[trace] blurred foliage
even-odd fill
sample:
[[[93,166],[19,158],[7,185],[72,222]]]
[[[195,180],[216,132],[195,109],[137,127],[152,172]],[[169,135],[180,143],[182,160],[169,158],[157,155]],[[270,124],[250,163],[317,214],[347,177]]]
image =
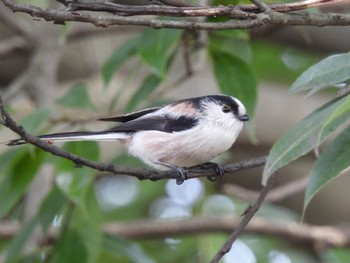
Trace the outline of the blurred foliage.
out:
[[[89,97],[87,89],[87,85],[84,83],[78,83],[69,89],[69,91],[64,96],[57,100],[57,103],[62,106],[69,108],[84,109],[93,109],[94,107]]]
[[[85,167],[75,167],[70,161],[52,157],[42,151],[31,146],[22,146],[4,151],[0,157],[0,214],[3,219],[22,220],[23,200],[28,187],[44,163],[51,163],[55,169],[55,180],[53,188],[43,201],[39,211],[36,216],[24,224],[18,234],[10,241],[1,241],[0,248],[6,252],[6,262],[144,262],[208,262],[229,235],[223,234],[187,235],[150,240],[133,241],[107,235],[102,232],[103,223],[115,221],[128,221],[150,217],[151,206],[161,198],[166,198],[165,187],[166,182],[139,181],[137,195],[129,204],[111,209],[104,209],[97,197],[95,182],[105,175]],[[318,55],[265,42],[250,42],[249,33],[243,30],[230,31],[208,32],[208,46],[202,47],[198,42],[198,34],[191,34],[190,49],[194,55],[205,47],[218,85],[219,93],[236,96],[246,105],[249,113],[253,116],[257,103],[258,81],[262,80],[282,82],[292,86],[292,92],[308,90],[310,94],[349,80],[349,54],[341,54],[327,58],[316,64],[321,59]],[[276,170],[319,146],[327,137],[336,131],[340,134],[322,151],[311,172],[305,203],[305,208],[313,196],[327,183],[338,176],[349,165],[350,143],[349,127],[342,127],[350,118],[349,96],[342,96],[320,107],[292,128],[272,147],[264,173],[265,181]],[[117,90],[110,98],[110,110],[117,105],[125,105],[124,111],[132,111],[141,107],[160,104],[166,100],[156,95],[162,92],[175,57],[180,53],[183,43],[183,31],[167,29],[147,29],[117,48],[106,61],[101,70],[106,92],[114,76],[130,58],[140,61],[138,67],[145,67],[149,72],[128,100]],[[242,235],[241,240],[256,258],[256,262],[279,262],[271,259],[278,257],[290,259],[282,262],[319,262],[318,257],[327,262],[348,262],[350,251],[343,249],[331,249],[313,254],[284,240],[260,235]],[[78,83],[56,102],[61,106],[75,110],[94,110],[88,84]],[[24,118],[21,123],[29,133],[36,133],[53,128],[48,120],[51,111],[38,109]],[[46,235],[52,226],[58,233],[57,241],[53,244],[42,245],[30,254],[23,253],[26,244],[38,225]],[[64,143],[63,149],[98,162],[102,157],[99,144],[91,142]],[[260,212],[260,216],[290,221],[295,219],[290,212],[276,206],[264,206]],[[205,194],[191,208],[192,215],[201,215],[205,197],[217,192],[213,184],[205,182]],[[106,161],[120,165],[143,167],[140,162],[123,154],[117,157],[113,156]],[[236,215],[240,215],[248,204],[230,198],[236,209]],[[236,2],[216,0],[213,4],[233,4]],[[128,78],[137,77],[139,68],[135,68]],[[222,18],[209,18],[218,21]]]

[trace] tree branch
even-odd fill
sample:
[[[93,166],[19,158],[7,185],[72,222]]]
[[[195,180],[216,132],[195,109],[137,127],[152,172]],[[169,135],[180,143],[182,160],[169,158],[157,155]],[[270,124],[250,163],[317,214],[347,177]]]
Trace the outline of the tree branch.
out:
[[[70,160],[77,166],[85,166],[103,172],[109,172],[118,175],[126,175],[133,176],[141,180],[151,180],[153,181],[165,179],[174,179],[178,178],[178,174],[174,171],[171,170],[167,171],[160,171],[156,170],[121,167],[105,163],[95,162],[67,152],[61,149],[25,132],[25,130],[14,121],[5,109],[2,99],[0,94],[0,111],[2,119],[2,124],[20,136],[25,141],[54,155],[62,157]],[[221,167],[226,175],[232,174],[238,171],[264,166],[266,161],[266,156],[243,161],[236,163],[225,165]],[[215,177],[216,173],[215,169],[205,169],[195,168],[193,169],[187,169],[187,175],[188,179],[202,177]]]
[[[195,217],[191,218],[178,220],[140,220],[105,224],[103,230],[105,234],[122,237],[130,239],[150,239],[163,238],[171,236],[178,236],[195,235],[218,232],[228,233],[237,227],[240,221],[239,217],[220,218],[216,217]],[[273,221],[255,217],[250,222],[245,229],[245,233],[250,233],[274,236],[300,245],[301,243],[315,248],[338,247],[350,247],[350,233],[346,230],[331,226],[317,226],[292,222]],[[14,237],[18,232],[20,227],[17,222],[0,222],[0,239],[8,240]],[[58,233],[50,229],[47,242],[51,243],[55,241]]]
[[[32,41],[34,36],[31,33],[31,27],[25,22],[14,17],[9,10],[4,9],[0,7],[0,20],[5,26],[23,37],[27,38],[26,39],[27,44],[31,44],[30,42]]]
[[[177,235],[183,235],[200,234],[214,232],[229,232],[238,227],[241,218],[235,217],[228,218],[208,217],[195,217],[193,218],[178,220],[149,220],[121,222],[117,223],[109,223],[104,226],[104,231],[109,234],[128,238],[137,239],[162,238]],[[350,247],[350,233],[341,229],[330,226],[314,226],[305,224],[301,224],[293,222],[274,222],[261,218],[253,218],[245,228],[245,233],[265,234],[274,236],[294,242],[307,244],[316,247],[325,247],[329,246],[336,247]]]
[[[172,28],[192,30],[212,30],[235,29],[245,29],[259,27],[266,25],[290,25],[327,26],[341,26],[350,25],[350,16],[338,14],[312,14],[306,13],[302,14],[294,13],[288,14],[285,12],[290,12],[331,3],[341,2],[343,0],[309,0],[286,4],[276,4],[268,6],[275,12],[258,13],[262,11],[255,5],[250,5],[207,7],[183,7],[161,6],[149,5],[151,6],[133,6],[112,4],[105,2],[101,3],[80,1],[61,1],[70,6],[65,10],[49,9],[42,9],[36,6],[26,4],[16,3],[10,0],[1,0],[11,11],[26,13],[36,19],[44,19],[47,21],[52,21],[57,24],[63,24],[68,21],[72,21],[90,23],[98,27],[108,27],[114,25],[127,25],[144,26],[154,28]],[[171,20],[164,20],[151,18],[137,17],[139,18],[125,17],[133,15],[158,15],[175,17],[180,16],[186,17],[201,16],[209,17],[214,16],[225,16],[229,18],[237,18],[246,20],[230,20],[223,22],[203,22]],[[102,16],[91,13],[82,12],[78,10],[102,11],[113,13],[113,15],[107,15]]]
[[[264,200],[271,188],[278,174],[276,171],[275,173],[270,176],[266,184],[262,189],[259,195],[253,204],[250,205],[244,212],[243,216],[241,220],[228,239],[215,255],[210,262],[211,263],[215,263],[219,262],[222,257],[227,253],[229,252],[234,242],[244,230],[255,214],[259,209],[264,201]]]
[[[216,6],[200,6],[190,5],[184,1],[182,1],[182,6],[178,0],[176,5],[129,5],[117,4],[106,1],[102,2],[94,2],[83,0],[77,0],[73,1],[67,0],[69,1],[59,1],[70,11],[92,11],[107,12],[118,15],[123,16],[148,15],[175,16],[183,17],[204,16],[208,17],[213,16],[224,16],[233,17],[240,12],[259,13],[270,7],[274,12],[284,12],[284,13],[302,10],[307,8],[320,6],[334,3],[341,2],[344,0],[307,0],[290,3],[283,3],[266,5],[259,0],[253,0],[254,5],[238,5]]]

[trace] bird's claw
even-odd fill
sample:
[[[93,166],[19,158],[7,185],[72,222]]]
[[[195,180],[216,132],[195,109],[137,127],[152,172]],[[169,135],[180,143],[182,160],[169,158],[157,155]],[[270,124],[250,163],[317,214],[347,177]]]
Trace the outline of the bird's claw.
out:
[[[206,163],[205,163],[201,165],[200,165],[202,169],[206,169],[210,168],[214,169],[214,170],[216,174],[214,175],[208,175],[207,178],[210,181],[214,182],[222,179],[224,175],[224,171],[218,164],[210,162]]]
[[[178,177],[176,179],[176,183],[177,185],[181,185],[184,181],[188,179],[186,170],[182,168],[176,168],[176,170],[178,173]]]

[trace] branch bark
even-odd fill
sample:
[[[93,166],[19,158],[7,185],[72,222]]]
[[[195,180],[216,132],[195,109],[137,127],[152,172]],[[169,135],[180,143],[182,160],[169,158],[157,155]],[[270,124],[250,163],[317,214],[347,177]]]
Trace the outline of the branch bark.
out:
[[[10,0],[1,0],[4,4],[14,12],[18,12],[27,13],[35,19],[43,19],[47,21],[52,21],[57,24],[64,24],[65,22],[72,21],[90,23],[98,27],[108,27],[114,25],[131,25],[155,28],[171,28],[191,30],[213,30],[236,29],[246,29],[259,27],[267,25],[290,25],[294,26],[298,25],[317,26],[341,26],[350,25],[350,15],[337,14],[286,13],[331,3],[341,2],[343,0],[309,0],[287,4],[279,4],[269,5],[271,12],[263,12],[255,5],[251,5],[208,7],[183,7],[161,6],[128,6],[109,4],[107,8],[105,3],[90,3],[88,4],[84,1],[59,1],[67,3],[68,8],[64,10],[54,9],[43,9],[32,5],[16,3]],[[159,15],[175,17],[178,16],[188,17],[201,16],[207,17],[216,16],[225,16],[231,19],[224,22],[200,22],[180,20],[166,20],[144,17],[124,17],[133,15]],[[98,11],[101,11],[113,13],[113,15],[106,14],[104,16],[93,14]],[[87,10],[95,12],[86,13],[80,10]],[[237,18],[240,20],[234,20],[231,18]]]
[[[233,17],[241,12],[256,13],[260,13],[262,10],[261,6],[258,1],[253,4],[249,5],[238,5],[216,6],[196,6],[185,4],[184,0],[182,7],[179,2],[178,6],[164,5],[146,5],[136,6],[117,4],[106,1],[104,2],[91,2],[84,0],[77,0],[73,1],[67,0],[65,1],[60,1],[69,11],[89,11],[108,12],[117,15],[124,16],[147,15],[155,15],[170,16],[183,17],[204,16],[208,17],[223,16]],[[343,1],[344,0],[305,0],[300,2],[272,4],[268,5],[271,10],[284,13],[297,11],[305,9]]]

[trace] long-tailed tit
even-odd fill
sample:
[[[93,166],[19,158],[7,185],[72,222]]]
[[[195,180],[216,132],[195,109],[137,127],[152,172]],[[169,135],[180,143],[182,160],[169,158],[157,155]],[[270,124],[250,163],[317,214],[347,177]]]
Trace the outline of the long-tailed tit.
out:
[[[179,172],[178,183],[182,183],[186,178],[185,168],[196,166],[206,163],[218,155],[226,151],[232,146],[241,130],[244,122],[249,120],[245,107],[239,100],[231,96],[221,95],[211,95],[180,100],[162,107],[150,108],[120,116],[99,119],[103,121],[122,122],[119,126],[107,130],[95,132],[71,132],[42,135],[38,137],[50,143],[65,141],[106,141],[117,140],[124,144],[131,155],[138,158],[148,165],[157,169],[173,169]],[[12,146],[27,143],[22,139],[10,140],[8,145]],[[213,164],[218,172],[223,174],[217,165]]]

